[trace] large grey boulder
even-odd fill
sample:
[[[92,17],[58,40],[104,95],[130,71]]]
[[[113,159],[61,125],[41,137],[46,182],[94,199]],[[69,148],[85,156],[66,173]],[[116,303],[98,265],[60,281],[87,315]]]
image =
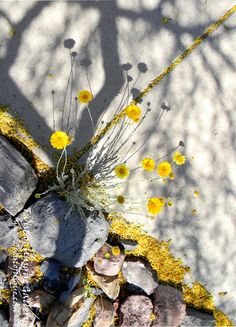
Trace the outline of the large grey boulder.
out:
[[[109,224],[104,218],[99,216],[94,212],[89,212],[86,219],[81,218],[77,212],[73,211],[67,216],[70,209],[66,202],[58,197],[55,193],[50,193],[39,200],[26,210],[19,215],[17,219],[20,220],[24,227],[29,241],[35,251],[48,258],[53,258],[66,265],[72,267],[81,267],[100,249],[107,239]]]
[[[9,213],[14,216],[23,209],[26,202],[35,189],[37,182],[37,177],[33,170],[29,164],[25,159],[6,139],[0,136],[0,198],[0,202]]]
[[[215,326],[215,320],[214,316],[206,313],[204,313],[190,308],[186,310],[186,315],[183,319],[179,327],[190,327],[205,326],[209,327],[210,326]]]

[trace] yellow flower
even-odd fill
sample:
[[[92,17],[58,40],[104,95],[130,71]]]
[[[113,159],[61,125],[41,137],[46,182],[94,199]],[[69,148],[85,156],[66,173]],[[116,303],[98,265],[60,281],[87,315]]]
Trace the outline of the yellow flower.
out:
[[[156,318],[155,314],[153,313],[151,314],[149,319],[152,321],[154,321]]]
[[[64,148],[71,143],[71,139],[70,138],[65,132],[61,131],[57,131],[53,133],[50,138],[50,142],[52,146],[53,147],[57,149],[62,149]]]
[[[124,179],[128,177],[130,173],[129,168],[124,164],[122,164],[115,167],[115,173],[118,178]]]
[[[165,161],[165,162],[160,163],[157,168],[157,173],[158,171],[159,176],[164,177],[166,177],[170,175],[172,171],[172,168],[170,163]]]
[[[86,90],[83,90],[79,92],[78,95],[78,100],[83,103],[89,103],[93,98],[93,97],[92,93]]]
[[[155,161],[151,158],[144,158],[141,163],[144,170],[151,171],[153,171],[155,167]]]
[[[185,163],[186,159],[186,157],[180,153],[179,152],[175,152],[173,156],[173,161],[178,165],[183,165]]]
[[[120,204],[124,204],[125,202],[125,197],[121,195],[117,196],[117,202]]]
[[[157,215],[156,214],[160,213],[160,210],[161,212],[163,205],[164,207],[165,201],[161,198],[150,198],[148,199],[147,208],[149,213],[153,215]]]
[[[139,122],[141,114],[141,110],[138,106],[134,105],[130,105],[126,108],[125,112],[128,118],[129,118],[135,122]]]
[[[104,255],[105,258],[108,259],[110,258],[110,255],[107,251]]]
[[[198,191],[194,191],[193,194],[195,198],[198,198],[199,196],[199,192]]]
[[[120,248],[118,246],[114,246],[113,248],[112,246],[112,253],[115,257],[116,256],[120,255]]]

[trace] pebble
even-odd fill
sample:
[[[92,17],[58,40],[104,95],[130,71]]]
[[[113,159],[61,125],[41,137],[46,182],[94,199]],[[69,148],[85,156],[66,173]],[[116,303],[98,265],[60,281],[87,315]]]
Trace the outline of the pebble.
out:
[[[153,311],[153,306],[151,301],[147,296],[139,295],[130,295],[132,296],[128,296],[122,304],[120,310],[121,314],[120,321],[120,326],[123,327],[147,327],[151,326],[152,321],[151,319],[151,315]]]
[[[114,276],[118,274],[123,264],[125,256],[124,255],[121,251],[118,255],[114,255],[112,252],[112,246],[106,243],[102,247],[96,254],[94,258],[94,268],[97,273],[102,274],[108,276]],[[119,249],[118,246],[117,249]]]
[[[140,288],[145,291],[147,295],[151,295],[157,287],[158,285],[158,279],[156,274],[152,269],[149,264],[143,261],[138,259],[134,260],[128,260],[128,259],[124,262],[123,266],[122,271],[123,276],[127,282],[136,286]]]

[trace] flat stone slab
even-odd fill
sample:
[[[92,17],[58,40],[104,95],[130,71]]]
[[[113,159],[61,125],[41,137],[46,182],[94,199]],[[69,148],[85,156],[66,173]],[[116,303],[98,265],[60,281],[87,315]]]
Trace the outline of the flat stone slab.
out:
[[[0,198],[0,202],[9,213],[14,216],[23,209],[26,202],[35,189],[37,182],[37,177],[33,170],[29,164],[25,159],[4,137],[0,136]]]
[[[81,267],[100,249],[107,239],[109,224],[106,220],[95,213],[90,212],[85,220],[81,218],[77,212],[72,211],[70,215],[67,215],[70,209],[66,202],[58,197],[55,193],[51,193],[39,200],[29,208],[19,215],[18,220],[21,221],[26,231],[28,239],[35,251],[48,258],[53,258],[66,265],[72,267]]]

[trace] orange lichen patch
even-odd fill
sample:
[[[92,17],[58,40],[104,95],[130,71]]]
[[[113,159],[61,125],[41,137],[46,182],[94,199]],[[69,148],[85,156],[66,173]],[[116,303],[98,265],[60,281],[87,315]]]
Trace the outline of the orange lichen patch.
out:
[[[149,262],[152,267],[158,274],[160,280],[164,282],[171,283],[172,285],[179,286],[183,281],[185,273],[189,271],[189,268],[183,265],[181,259],[175,259],[170,252],[169,247],[170,243],[169,241],[163,242],[157,240],[152,237],[147,235],[142,232],[140,225],[130,224],[122,218],[116,217],[111,223],[110,229],[110,233],[113,235],[118,236],[122,239],[129,239],[137,241],[138,245],[136,249],[127,253],[127,254],[145,258]]]
[[[32,165],[36,173],[39,175],[41,171],[45,171],[51,168],[43,162],[40,158],[33,153],[32,148],[39,148],[39,144],[36,143],[29,134],[24,127],[23,123],[21,121],[18,117],[13,117],[8,113],[9,107],[0,105],[0,122],[1,120],[0,129],[0,135],[5,136],[8,140],[12,142],[17,149],[21,152]]]

